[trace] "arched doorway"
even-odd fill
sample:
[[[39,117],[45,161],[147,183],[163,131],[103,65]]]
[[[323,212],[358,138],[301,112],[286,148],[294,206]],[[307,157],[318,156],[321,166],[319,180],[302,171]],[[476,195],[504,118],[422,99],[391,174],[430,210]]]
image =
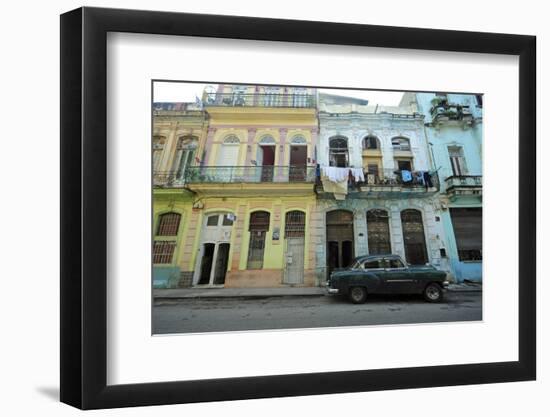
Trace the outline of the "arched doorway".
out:
[[[231,232],[234,219],[233,215],[229,213],[214,213],[206,215],[204,221],[201,236],[201,243],[199,256],[197,262],[197,266],[195,274],[195,281],[197,285],[224,285],[229,259]]]
[[[401,218],[406,259],[407,263],[414,265],[422,265],[428,263],[428,258],[424,230],[421,211],[413,209],[406,209],[401,212]]]
[[[346,210],[335,210],[327,212],[326,217],[327,253],[327,272],[329,277],[332,271],[337,268],[344,268],[350,265],[354,257],[354,241],[353,218],[353,213]]]
[[[304,281],[304,259],[305,237],[305,225],[306,215],[303,211],[294,210],[286,213],[285,218],[285,257],[284,284],[302,284]]]
[[[388,212],[380,209],[372,209],[367,212],[367,226],[368,244],[369,254],[373,255],[376,254],[391,254],[391,248],[389,220]]]

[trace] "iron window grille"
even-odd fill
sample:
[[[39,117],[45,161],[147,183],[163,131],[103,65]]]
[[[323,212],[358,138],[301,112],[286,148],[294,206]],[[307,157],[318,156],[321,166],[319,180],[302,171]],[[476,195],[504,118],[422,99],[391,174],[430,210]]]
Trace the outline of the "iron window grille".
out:
[[[181,218],[181,215],[177,213],[167,213],[159,216],[159,222],[156,235],[159,236],[176,236],[178,233],[179,226]]]

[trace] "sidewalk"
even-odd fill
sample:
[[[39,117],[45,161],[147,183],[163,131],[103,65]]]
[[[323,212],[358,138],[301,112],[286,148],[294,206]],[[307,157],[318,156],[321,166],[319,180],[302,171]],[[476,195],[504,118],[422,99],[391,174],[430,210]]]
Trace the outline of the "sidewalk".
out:
[[[325,288],[319,287],[281,287],[279,288],[193,288],[171,289],[153,289],[153,296],[156,300],[209,298],[224,298],[228,297],[241,298],[258,298],[273,297],[296,296],[322,296],[326,294]]]
[[[245,298],[249,299],[254,298],[301,296],[322,296],[327,295],[325,287],[280,287],[278,288],[192,288],[170,289],[153,289],[153,296],[155,300],[188,299],[213,298]],[[459,284],[451,284],[447,287],[448,291],[455,292],[482,292],[482,285],[475,283],[461,283]]]
[[[458,292],[481,292],[482,290],[482,284],[480,283],[468,282],[470,283],[465,283],[449,284],[447,288],[449,290],[447,291]]]

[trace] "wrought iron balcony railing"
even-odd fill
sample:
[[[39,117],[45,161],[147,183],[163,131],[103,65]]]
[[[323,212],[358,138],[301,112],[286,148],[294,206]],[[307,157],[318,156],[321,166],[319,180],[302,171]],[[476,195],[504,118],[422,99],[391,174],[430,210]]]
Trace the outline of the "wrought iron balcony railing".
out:
[[[223,167],[217,166],[205,166],[201,167],[191,167],[187,169],[185,176],[185,182],[189,184],[198,183],[266,183],[305,182],[313,182],[315,179],[315,167],[299,166],[227,166]]]
[[[195,167],[188,167],[183,175],[179,174],[175,171],[155,172],[153,176],[153,182],[155,187],[180,187],[186,185],[206,183],[289,183],[313,183],[315,180],[315,167],[300,166],[197,166]]]
[[[220,106],[231,107],[263,107],[314,108],[316,105],[316,99],[314,95],[304,94],[251,94],[229,93],[206,93],[203,98],[203,105],[206,107]]]
[[[439,175],[435,172],[425,175],[425,171],[415,171],[411,172],[389,169],[385,169],[374,172],[364,172],[365,181],[357,181],[350,175],[348,183],[348,192],[376,191],[377,190],[392,193],[406,191],[411,191],[423,193],[428,192],[437,192],[440,188]],[[319,183],[317,187],[323,187]]]
[[[377,172],[364,172],[365,181],[355,183],[359,187],[422,187],[428,190],[435,188],[439,189],[439,176],[435,173],[424,175],[424,171],[415,171],[407,173],[409,171],[404,171],[388,169],[384,169]]]

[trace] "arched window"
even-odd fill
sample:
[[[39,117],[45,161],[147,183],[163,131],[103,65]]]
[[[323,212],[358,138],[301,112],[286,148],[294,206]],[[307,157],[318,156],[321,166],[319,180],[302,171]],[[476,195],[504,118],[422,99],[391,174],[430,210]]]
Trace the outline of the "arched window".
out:
[[[377,209],[372,209],[367,212],[368,247],[370,255],[377,254],[391,254],[391,249],[389,221],[388,211]]]
[[[275,141],[273,137],[269,135],[266,135],[262,137],[259,142],[260,144],[273,145],[275,144]]]
[[[410,141],[408,138],[402,137],[395,137],[393,138],[392,139],[392,146],[394,150],[401,151],[410,151],[411,149],[410,145]]]
[[[409,264],[416,265],[422,265],[427,263],[428,259],[423,225],[422,214],[419,210],[413,209],[406,209],[401,212],[401,219],[406,260]]]
[[[305,138],[301,135],[295,135],[291,140],[291,144],[300,145],[308,144]]]
[[[250,214],[249,230],[250,234],[250,238],[248,252],[247,269],[263,269],[263,264],[264,252],[265,248],[266,234],[269,229],[270,213],[265,211],[255,211]]]
[[[158,171],[160,167],[162,155],[165,147],[166,142],[166,138],[163,136],[154,136],[153,139],[153,162],[152,160],[153,166],[153,171]]]
[[[181,216],[180,214],[172,212],[166,213],[159,216],[157,231],[156,236],[176,236],[178,232]]]
[[[182,179],[184,175],[187,168],[193,165],[193,161],[195,156],[198,145],[198,138],[194,136],[185,136],[179,138],[177,143],[176,152],[174,159],[173,168],[177,179]]]
[[[223,141],[224,144],[239,144],[240,142],[239,138],[235,135],[231,134],[231,135],[226,136]]]
[[[330,139],[329,142],[329,165],[337,167],[347,167],[349,162],[348,147],[347,138],[342,136],[338,136]]]
[[[377,137],[372,135],[368,135],[370,136],[366,136],[363,140],[363,149],[366,150],[376,150],[380,149],[380,145],[379,141]]]

